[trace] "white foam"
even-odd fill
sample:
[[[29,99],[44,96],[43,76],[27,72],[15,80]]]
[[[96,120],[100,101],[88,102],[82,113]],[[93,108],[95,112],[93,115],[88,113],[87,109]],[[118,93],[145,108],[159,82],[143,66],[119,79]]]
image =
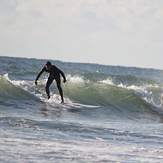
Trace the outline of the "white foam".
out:
[[[39,87],[39,82],[37,86],[35,85],[33,81],[23,81],[25,80],[19,81],[13,81],[9,79],[7,75],[6,76],[11,83],[16,86],[19,87],[24,90],[37,97],[42,101],[47,102],[52,105],[58,107],[56,106],[60,106],[61,99],[60,95],[56,94],[52,94],[52,92],[50,92],[51,98],[48,100],[44,87],[44,85],[41,90],[37,87]],[[68,98],[64,98],[64,101],[67,103],[71,103],[71,102]],[[43,83],[47,82],[44,79]]]
[[[9,73],[3,75],[4,79],[5,77],[9,82],[10,80],[8,76],[8,74]]]
[[[74,76],[68,75],[67,78],[68,81],[78,85],[81,87],[84,87],[85,86],[84,82],[85,84],[85,79],[84,81],[83,77],[79,76]]]
[[[151,95],[153,94],[152,91],[148,90],[148,88],[158,89],[160,88],[156,85],[152,85],[140,86],[130,85],[132,86],[124,86],[123,84],[119,84],[121,85],[118,85],[118,87],[124,88],[129,90],[133,92],[133,93],[137,95],[152,106],[154,107],[153,109],[158,112],[158,113],[163,114],[163,89],[161,95],[160,93],[160,98],[155,98],[155,97]],[[158,95],[156,96],[158,97]]]
[[[113,79],[109,79],[107,78],[106,80],[100,81],[98,82],[111,85],[115,85],[112,80]]]

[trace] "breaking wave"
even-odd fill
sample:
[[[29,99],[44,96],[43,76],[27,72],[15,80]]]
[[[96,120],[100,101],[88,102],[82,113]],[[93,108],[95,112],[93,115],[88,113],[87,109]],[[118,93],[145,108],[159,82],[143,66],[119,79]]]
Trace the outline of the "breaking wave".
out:
[[[162,105],[163,85],[157,85],[153,84],[145,85],[137,86],[139,85],[125,85],[121,83],[117,84],[111,79],[107,79],[103,80],[95,81],[87,79],[86,80],[84,76],[78,75],[73,76],[68,74],[67,79],[67,83],[63,84],[62,83],[62,87],[64,92],[64,97],[66,102],[75,102],[83,104],[100,106],[103,110],[112,110],[113,112],[117,112],[126,114],[128,112],[145,112],[153,114],[154,111],[158,114],[163,114],[163,103]],[[16,81],[10,79],[7,74],[0,77],[0,92],[1,102],[7,99],[15,100],[19,100],[19,102],[26,100],[33,100],[38,102],[40,101],[47,102],[46,94],[44,88],[46,80],[40,80],[37,87],[35,86],[33,81],[26,81],[22,80]],[[60,101],[60,97],[54,83],[50,86],[52,100],[58,102]]]

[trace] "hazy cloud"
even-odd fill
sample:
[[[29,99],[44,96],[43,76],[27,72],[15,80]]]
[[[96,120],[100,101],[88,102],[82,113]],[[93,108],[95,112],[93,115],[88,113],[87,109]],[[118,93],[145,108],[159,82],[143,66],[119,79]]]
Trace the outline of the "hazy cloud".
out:
[[[51,53],[58,53],[57,59],[66,59],[64,54],[67,53],[70,57],[68,58],[76,58],[76,61],[87,61],[87,55],[97,55],[92,62],[106,63],[106,61],[102,61],[101,57],[98,56],[98,53],[103,53],[105,59],[105,54],[113,54],[121,59],[123,66],[125,63],[125,55],[134,54],[131,56],[136,58],[136,53],[146,53],[150,51],[147,47],[152,50],[151,48],[155,49],[158,48],[161,54],[162,48],[163,35],[162,31],[163,27],[163,1],[161,0],[114,0],[45,0],[0,0],[0,31],[1,41],[3,44],[0,53],[14,53],[12,54],[24,53],[24,56],[33,52],[29,48],[33,48],[37,58],[39,53],[42,54],[46,52],[49,53],[49,59]],[[24,48],[19,47],[19,50],[13,46],[20,44],[24,47]],[[110,55],[114,61],[112,64],[116,64],[116,59]],[[9,43],[8,44],[2,41],[4,40]],[[10,50],[6,49],[9,45]],[[121,62],[117,62],[117,64],[121,64]]]

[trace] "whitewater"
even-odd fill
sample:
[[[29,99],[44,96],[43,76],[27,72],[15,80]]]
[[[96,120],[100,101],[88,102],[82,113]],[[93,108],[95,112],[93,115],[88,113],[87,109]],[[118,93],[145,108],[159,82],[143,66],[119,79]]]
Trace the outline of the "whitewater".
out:
[[[48,74],[44,72],[39,79],[37,87],[34,83],[36,76],[48,60],[20,58],[0,56],[0,151],[0,162],[8,163],[27,162],[39,162],[37,163],[51,162],[55,163],[70,162],[103,163],[103,162],[126,163],[148,162],[155,163],[163,162],[163,70],[132,67],[113,66],[85,63],[76,63],[51,60],[52,64],[56,66],[64,72],[68,82],[61,84],[63,90],[65,102],[71,104],[80,104],[88,106],[98,106],[96,107],[81,108],[67,107],[60,104],[60,98],[55,81],[50,87],[51,97],[48,101],[45,91],[45,85]]]

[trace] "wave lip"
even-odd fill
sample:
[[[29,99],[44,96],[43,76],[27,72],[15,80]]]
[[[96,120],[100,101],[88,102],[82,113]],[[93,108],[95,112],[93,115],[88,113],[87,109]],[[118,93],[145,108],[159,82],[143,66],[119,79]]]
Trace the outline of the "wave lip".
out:
[[[11,100],[16,103],[17,103],[24,100],[34,100],[32,99],[37,98],[32,94],[34,93],[30,90],[33,90],[33,85],[32,87],[31,82],[23,81],[14,81],[9,79],[8,74],[6,74],[1,77],[0,78],[0,97],[4,102],[7,101]]]

